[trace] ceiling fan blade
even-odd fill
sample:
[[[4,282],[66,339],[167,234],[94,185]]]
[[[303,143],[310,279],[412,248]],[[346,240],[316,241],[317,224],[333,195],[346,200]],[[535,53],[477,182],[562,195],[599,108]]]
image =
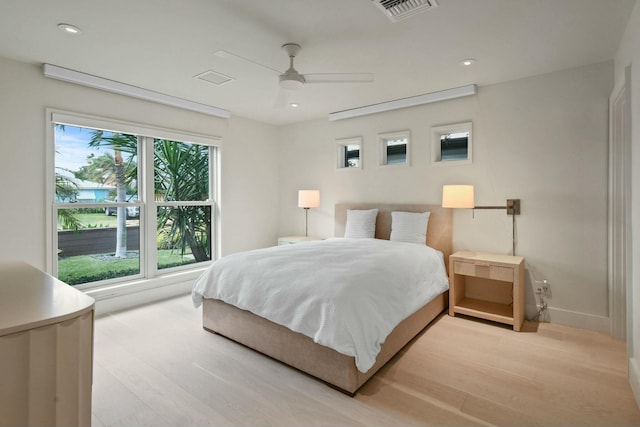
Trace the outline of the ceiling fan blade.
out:
[[[369,82],[373,82],[374,78],[372,73],[316,73],[312,74],[303,74],[306,83],[346,83]]]
[[[276,69],[245,57],[225,50],[220,49],[214,52],[213,55],[219,58],[226,59],[233,59],[242,61],[251,64],[255,65],[261,68],[265,71],[273,72],[281,75],[282,71]]]

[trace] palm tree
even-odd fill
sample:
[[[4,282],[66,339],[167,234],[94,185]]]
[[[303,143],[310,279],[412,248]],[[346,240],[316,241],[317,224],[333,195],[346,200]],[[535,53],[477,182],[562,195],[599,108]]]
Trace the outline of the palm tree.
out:
[[[97,156],[96,154],[92,153],[87,156],[87,164],[82,166],[76,171],[74,172],[74,176],[79,179],[95,182],[102,184],[114,184],[116,181],[114,164],[115,166],[115,159],[112,153],[107,152]]]
[[[74,200],[78,192],[77,184],[72,181],[61,173],[56,172],[55,176],[56,196],[63,200]],[[76,215],[77,209],[60,209],[58,212],[58,218],[64,229],[71,229],[76,230],[81,226],[81,222]]]
[[[90,147],[108,146],[114,150],[113,161],[113,169],[104,171],[103,176],[104,180],[108,176],[114,176],[116,185],[116,201],[121,202],[126,201],[126,195],[127,181],[131,182],[137,175],[137,167],[134,167],[137,155],[137,137],[133,135],[122,134],[118,133],[106,133],[101,130],[94,130],[89,144]],[[115,258],[126,258],[127,254],[126,211],[125,206],[118,206],[117,211],[116,246],[115,253]],[[127,161],[129,168],[126,167],[122,152],[130,154]],[[129,173],[134,175],[127,176],[125,169],[129,169]]]
[[[209,157],[208,148],[200,145],[166,140],[156,140],[154,150],[155,186],[155,192],[167,201],[203,201],[207,199],[209,194]],[[163,232],[171,248],[178,248],[183,256],[188,246],[196,262],[211,260],[211,247],[210,243],[211,229],[211,208],[204,206],[182,206],[180,207],[166,207],[159,210],[158,217],[158,229]]]
[[[154,151],[154,191],[157,196],[166,201],[204,201],[209,197],[209,163],[208,148],[200,145],[166,140],[155,140]],[[157,229],[166,242],[166,247],[179,250],[183,256],[188,248],[197,262],[211,260],[211,209],[204,206],[180,206],[178,207],[163,207],[158,210]],[[112,148],[114,152],[114,174],[118,195],[118,201],[124,201],[126,196],[126,187],[137,178],[137,166],[135,159],[137,152],[137,137],[133,135],[107,133],[97,130],[92,135],[90,146],[94,147],[103,146]],[[118,208],[118,220],[116,256],[123,251],[122,244],[126,255],[126,216],[123,208]],[[123,154],[129,155],[125,161]]]

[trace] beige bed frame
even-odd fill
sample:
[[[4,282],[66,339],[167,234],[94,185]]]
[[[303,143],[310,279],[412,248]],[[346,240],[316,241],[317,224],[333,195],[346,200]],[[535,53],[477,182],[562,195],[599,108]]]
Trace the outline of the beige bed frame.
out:
[[[203,328],[224,336],[282,362],[320,379],[346,393],[352,395],[374,374],[408,343],[448,306],[448,291],[439,296],[399,324],[386,339],[373,367],[364,374],[356,369],[354,357],[341,354],[330,348],[317,344],[310,338],[244,310],[239,309],[216,299],[205,299],[203,305]],[[379,209],[376,226],[376,238],[390,239],[391,211],[420,212],[431,211],[426,243],[444,253],[446,266],[452,250],[452,211],[434,205],[337,204],[335,208],[335,236],[344,236],[347,209]]]

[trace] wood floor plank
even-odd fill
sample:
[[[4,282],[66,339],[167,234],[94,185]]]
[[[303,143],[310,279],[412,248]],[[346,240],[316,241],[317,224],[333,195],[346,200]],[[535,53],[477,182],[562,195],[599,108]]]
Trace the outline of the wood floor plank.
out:
[[[146,409],[147,406],[143,399],[139,398],[127,387],[116,379],[97,363],[94,363],[93,380],[92,407],[92,414],[103,426],[111,426],[116,424],[122,420]]]
[[[139,398],[144,399],[146,406],[169,425],[178,425],[189,426],[193,425],[202,426],[228,425],[232,423],[232,419],[224,417],[222,413],[201,402],[199,398],[187,392],[178,384],[166,378],[164,374],[152,368],[142,360],[137,363],[129,362],[111,365],[107,371],[135,394]]]
[[[374,377],[362,388],[366,389],[355,398],[359,400],[377,406],[394,415],[400,420],[412,420],[426,425],[445,426],[491,426],[482,420],[463,413],[457,408],[444,403],[437,399],[430,399],[414,390],[407,388],[402,383],[385,381],[384,377]]]
[[[201,311],[193,308],[189,295],[130,310],[107,314],[96,319],[93,403],[93,424],[99,427],[139,426],[204,426],[208,425],[275,426],[539,426],[558,425],[567,426],[598,425],[617,426],[640,425],[640,413],[626,376],[626,349],[624,343],[604,334],[551,324],[526,323],[520,333],[497,324],[460,317],[441,316],[367,383],[353,399],[334,390],[318,380],[220,336],[202,330]]]

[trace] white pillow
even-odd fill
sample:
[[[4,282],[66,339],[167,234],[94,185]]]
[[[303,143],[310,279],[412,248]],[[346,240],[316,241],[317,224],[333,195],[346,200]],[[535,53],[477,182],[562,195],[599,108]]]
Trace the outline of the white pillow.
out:
[[[347,218],[344,238],[375,238],[375,228],[378,209],[362,210],[347,210]]]
[[[392,212],[392,228],[390,238],[391,241],[396,241],[414,243],[425,245],[426,243],[426,236],[430,212],[419,213],[405,212]]]

